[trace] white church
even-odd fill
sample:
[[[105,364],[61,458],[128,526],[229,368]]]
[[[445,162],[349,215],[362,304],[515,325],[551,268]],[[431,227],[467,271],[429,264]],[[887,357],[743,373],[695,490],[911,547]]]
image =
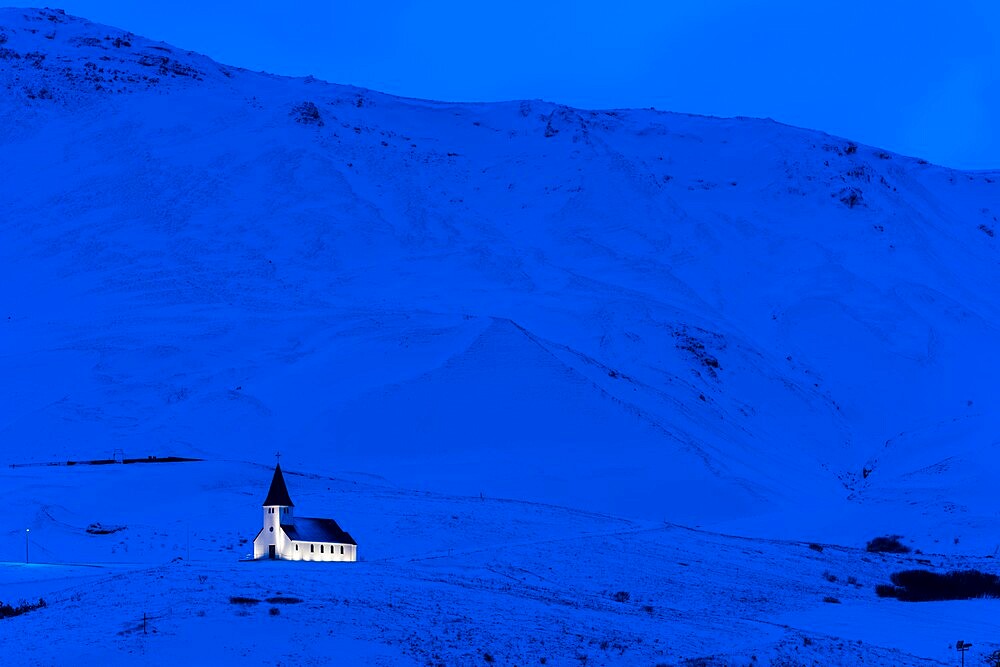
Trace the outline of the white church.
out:
[[[263,527],[254,540],[254,559],[272,559],[314,561],[357,561],[357,542],[332,519],[294,517],[293,508],[279,463],[275,469],[269,490],[263,504]]]

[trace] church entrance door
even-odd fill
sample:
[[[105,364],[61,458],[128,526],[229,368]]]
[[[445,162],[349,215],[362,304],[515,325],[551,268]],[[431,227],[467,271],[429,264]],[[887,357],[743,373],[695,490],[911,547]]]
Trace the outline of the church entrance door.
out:
[[[275,559],[276,557],[276,545],[269,545],[269,558],[271,559]]]

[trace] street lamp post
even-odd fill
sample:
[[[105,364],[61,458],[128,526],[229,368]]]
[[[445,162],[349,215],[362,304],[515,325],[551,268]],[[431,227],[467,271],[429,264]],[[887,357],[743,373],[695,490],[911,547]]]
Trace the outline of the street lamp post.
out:
[[[29,540],[30,528],[26,528],[25,533],[25,561],[27,565],[30,562],[29,557]]]
[[[956,643],[956,649],[960,652],[961,658],[961,663],[963,667],[964,667],[965,663],[964,658],[966,650],[967,652],[972,646],[972,644],[964,642],[963,640],[958,640]]]

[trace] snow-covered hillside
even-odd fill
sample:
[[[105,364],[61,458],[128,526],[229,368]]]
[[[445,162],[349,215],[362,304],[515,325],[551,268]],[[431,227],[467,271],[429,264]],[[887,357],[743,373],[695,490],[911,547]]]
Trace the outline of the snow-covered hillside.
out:
[[[753,119],[717,119],[646,110],[584,111],[539,101],[462,105],[403,99],[357,88],[240,70],[180,49],[50,10],[7,9],[0,19],[0,463],[23,463],[150,455],[264,463],[280,448],[290,469],[444,495],[547,503],[659,526],[664,521],[762,538],[860,545],[875,534],[902,533],[915,548],[962,557],[994,553],[1000,544],[1000,517],[992,485],[1000,471],[1000,412],[997,401],[1000,246],[1000,172],[960,172],[820,133]],[[21,496],[1,527],[0,560],[18,559],[23,525],[82,527],[91,521],[66,495],[77,484],[44,468],[14,468],[0,474]],[[245,487],[238,509],[219,510],[235,522],[257,522],[257,488]],[[458,539],[499,545],[500,524],[490,538],[459,530]],[[80,515],[71,521],[41,511],[54,504]]]

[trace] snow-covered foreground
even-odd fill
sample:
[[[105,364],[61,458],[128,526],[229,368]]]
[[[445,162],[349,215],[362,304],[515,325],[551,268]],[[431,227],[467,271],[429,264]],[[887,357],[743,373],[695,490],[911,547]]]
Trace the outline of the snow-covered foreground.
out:
[[[990,559],[923,554],[910,557],[866,553],[861,547],[735,537],[668,524],[623,519],[552,506],[491,498],[445,496],[394,488],[380,481],[285,472],[299,512],[335,517],[358,538],[362,560],[355,564],[239,562],[261,522],[260,502],[271,472],[265,467],[236,462],[199,463],[3,470],[0,480],[13,497],[34,499],[19,503],[15,516],[32,520],[31,554],[42,563],[23,564],[21,530],[3,533],[0,588],[5,598],[46,599],[47,607],[0,623],[0,645],[23,664],[150,664],[256,662],[288,664],[482,665],[490,658],[502,665],[670,665],[953,664],[953,641],[994,634],[1000,601],[912,604],[876,598],[873,588],[904,567],[989,567]],[[125,529],[109,535],[88,535],[85,527],[94,522]],[[230,601],[236,596],[260,601],[255,604]]]

